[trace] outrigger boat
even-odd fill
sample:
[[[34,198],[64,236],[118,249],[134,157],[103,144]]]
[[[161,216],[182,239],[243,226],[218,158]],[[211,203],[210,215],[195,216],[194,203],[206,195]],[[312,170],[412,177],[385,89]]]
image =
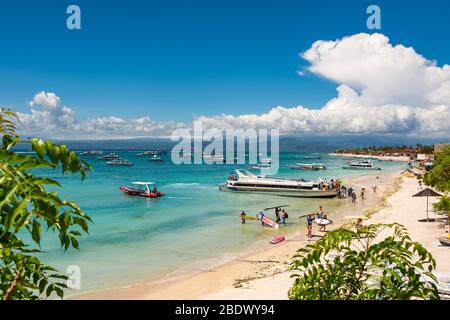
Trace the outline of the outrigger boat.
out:
[[[338,192],[331,188],[331,183],[325,180],[309,181],[274,177],[258,176],[246,170],[235,170],[237,177],[234,175],[230,175],[225,183],[219,185],[219,190],[224,191],[269,194],[282,196],[301,197],[312,197],[329,198],[336,197]]]
[[[294,165],[289,166],[292,168],[290,169],[301,170],[307,170],[314,171],[321,170],[325,170],[327,169],[325,165],[323,164],[315,164],[317,163],[309,164],[304,164],[298,163]]]
[[[155,182],[132,182],[132,186],[130,187],[121,186],[119,189],[123,192],[128,195],[134,196],[147,197],[152,198],[156,198],[164,196],[164,193],[158,191]],[[153,190],[149,186],[154,186]]]

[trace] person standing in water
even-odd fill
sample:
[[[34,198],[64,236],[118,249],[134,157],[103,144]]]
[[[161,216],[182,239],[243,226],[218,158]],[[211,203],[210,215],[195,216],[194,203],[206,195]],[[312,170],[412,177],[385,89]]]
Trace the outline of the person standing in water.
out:
[[[261,217],[261,220],[263,226],[265,225],[263,224],[265,224],[262,220],[265,216],[265,215],[263,211],[260,211],[259,213]]]
[[[317,218],[322,219],[324,215],[324,211],[322,206],[319,206],[319,208],[317,212]]]
[[[307,236],[308,238],[312,238],[312,225],[314,220],[314,216],[313,214],[309,214],[306,216],[307,222]]]
[[[278,207],[276,207],[275,210],[276,221],[277,223],[281,220],[280,217],[280,213],[281,209]]]
[[[281,221],[284,226],[286,223],[286,219],[288,218],[288,214],[287,211],[283,210],[282,211]]]
[[[243,224],[247,223],[245,222],[246,214],[243,210],[240,215],[242,221],[242,225]]]

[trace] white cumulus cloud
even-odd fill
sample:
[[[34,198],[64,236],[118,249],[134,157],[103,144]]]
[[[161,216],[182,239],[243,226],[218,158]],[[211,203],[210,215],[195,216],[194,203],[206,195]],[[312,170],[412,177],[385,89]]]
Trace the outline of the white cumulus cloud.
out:
[[[40,137],[59,139],[83,139],[116,138],[147,137],[161,137],[170,136],[171,132],[176,129],[185,126],[181,123],[171,122],[158,122],[154,121],[148,117],[144,117],[131,120],[126,120],[113,116],[100,117],[81,120],[77,119],[74,110],[66,106],[61,106],[61,99],[53,93],[47,93],[43,91],[36,94],[29,103],[30,109],[30,113],[18,113],[19,121],[18,130],[21,134]]]
[[[331,99],[321,109],[310,109],[305,106],[288,107],[278,106],[263,114],[200,116],[195,120],[201,120],[205,129],[216,129],[237,128],[242,129],[279,128],[281,134],[300,134],[305,133],[322,135],[352,133],[367,134],[371,133],[384,134],[422,135],[432,137],[450,137],[450,65],[440,66],[434,61],[425,58],[412,48],[401,45],[393,45],[385,35],[361,33],[333,41],[317,41],[307,50],[299,56],[310,64],[306,69],[298,71],[300,76],[308,72],[335,82],[337,87],[337,96]],[[27,134],[57,138],[73,138],[77,139],[102,138],[169,136],[174,129],[192,127],[192,123],[157,122],[146,116],[140,118],[128,120],[110,116],[78,120],[73,109],[61,105],[61,99],[53,93],[47,93],[43,91],[36,94],[29,103],[30,113],[20,113],[20,131]]]

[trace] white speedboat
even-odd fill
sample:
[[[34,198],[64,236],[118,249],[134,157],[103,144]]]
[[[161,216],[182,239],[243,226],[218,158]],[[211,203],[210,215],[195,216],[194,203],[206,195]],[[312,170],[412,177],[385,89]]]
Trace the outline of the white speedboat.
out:
[[[97,158],[99,160],[104,160],[108,161],[113,160],[118,160],[120,159],[119,155],[118,155],[115,153],[110,153],[110,154],[102,156]]]
[[[133,166],[133,163],[128,160],[124,159],[114,159],[110,161],[107,161],[106,163],[107,165],[112,166]]]
[[[354,162],[349,162],[347,165],[342,167],[344,169],[363,170],[381,170],[381,168],[375,166],[373,162],[368,160],[364,160],[360,161]]]
[[[219,189],[223,191],[257,193],[271,194],[273,195],[299,197],[310,197],[331,198],[337,196],[337,191],[331,189],[331,183],[325,180],[309,181],[281,178],[261,176],[257,176],[246,170],[235,170],[237,176],[233,175],[230,175],[225,183],[219,185]]]
[[[156,151],[150,150],[152,151],[145,151],[137,154],[137,156],[157,156],[161,154],[161,152],[160,151]]]

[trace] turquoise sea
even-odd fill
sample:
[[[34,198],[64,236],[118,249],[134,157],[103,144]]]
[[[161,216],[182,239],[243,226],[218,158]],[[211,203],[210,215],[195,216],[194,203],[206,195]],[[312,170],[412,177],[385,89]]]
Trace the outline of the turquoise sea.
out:
[[[119,167],[109,166],[94,157],[84,157],[95,169],[82,183],[78,176],[62,176],[58,173],[46,171],[39,173],[56,178],[64,187],[58,191],[62,197],[78,202],[82,209],[93,218],[89,235],[84,235],[80,240],[80,250],[63,251],[54,237],[49,235],[45,238],[42,246],[46,253],[42,257],[44,261],[54,265],[63,272],[72,264],[81,268],[81,291],[69,291],[67,295],[105,288],[130,285],[144,281],[157,281],[182,272],[208,269],[213,264],[233,258],[237,252],[253,249],[279,234],[304,227],[304,221],[296,218],[300,215],[315,210],[320,204],[330,213],[345,201],[336,199],[313,199],[221,192],[217,188],[218,184],[224,182],[231,171],[238,168],[248,168],[250,165],[173,165],[169,156],[163,156],[165,164],[146,163],[147,157],[137,156],[138,151],[113,151],[133,162],[133,167]],[[280,176],[310,179],[323,178],[346,178],[367,175],[366,171],[341,169],[345,159],[321,154],[322,160],[304,159],[312,154],[298,153],[280,153]],[[289,224],[277,231],[261,226],[260,222],[250,221],[244,225],[240,224],[239,213],[243,210],[254,216],[261,208],[289,204]],[[133,181],[157,181],[159,189],[167,195],[158,199],[150,199],[127,196],[118,189],[120,185],[127,185]],[[297,162],[306,163],[317,162],[324,163],[329,170],[316,172],[292,170],[287,166]],[[376,161],[376,165],[383,168],[383,173],[397,172],[406,167],[406,163]]]

